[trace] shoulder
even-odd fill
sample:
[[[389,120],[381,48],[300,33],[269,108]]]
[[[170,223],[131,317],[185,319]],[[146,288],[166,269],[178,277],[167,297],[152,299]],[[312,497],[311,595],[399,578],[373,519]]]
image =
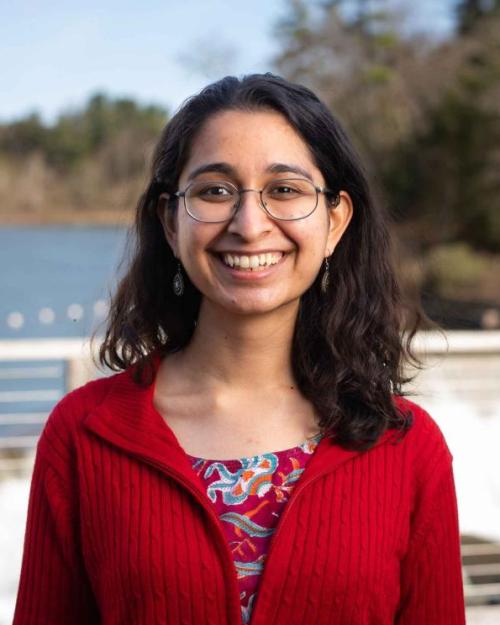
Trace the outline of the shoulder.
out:
[[[405,450],[408,462],[408,466],[418,483],[440,478],[443,474],[448,473],[451,469],[453,457],[443,433],[435,419],[421,406],[405,397],[395,396],[394,401],[401,412],[411,419],[411,426],[402,440],[402,445]]]
[[[442,444],[446,444],[442,431],[434,418],[421,406],[405,397],[399,395],[394,397],[394,401],[399,411],[410,418],[411,422],[411,427],[409,431],[410,436],[414,441],[424,441],[428,444],[433,442]]]
[[[400,468],[404,485],[402,489],[408,506],[410,523],[409,527],[414,553],[427,557],[427,549],[442,550],[444,544],[450,545],[451,531],[455,534],[454,541],[459,542],[457,527],[457,506],[453,466],[453,458],[443,433],[433,417],[421,406],[405,398],[398,397],[396,401],[400,409],[413,417],[413,424],[401,443],[402,447],[406,445],[406,452],[403,452],[404,460]],[[439,534],[443,529],[449,535],[445,536]]]
[[[66,394],[56,405],[48,420],[59,420],[69,419],[71,415],[75,418],[84,415],[96,407],[103,402],[113,387],[125,377],[128,377],[128,371],[92,380],[84,385],[73,390]]]
[[[400,411],[411,418],[412,425],[399,444],[401,448],[401,452],[405,459],[404,464],[404,469],[413,485],[414,492],[432,491],[438,488],[439,484],[452,473],[453,456],[449,448],[444,435],[441,429],[433,417],[421,406],[405,397],[395,396],[394,400]]]
[[[37,446],[38,452],[42,454],[47,453],[54,457],[66,455],[71,448],[75,446],[75,441],[81,430],[82,420],[104,402],[111,391],[116,385],[131,378],[129,372],[125,371],[93,380],[67,393],[54,407],[48,417],[39,439]]]

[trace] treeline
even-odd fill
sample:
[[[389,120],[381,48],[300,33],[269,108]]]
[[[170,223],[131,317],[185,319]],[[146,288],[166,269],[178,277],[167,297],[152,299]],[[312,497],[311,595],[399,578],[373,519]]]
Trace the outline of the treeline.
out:
[[[442,295],[500,301],[500,115],[500,0],[462,0],[455,3],[455,30],[445,40],[411,30],[411,3],[399,3],[399,10],[389,8],[395,3],[382,0],[324,0],[320,2],[289,0],[287,14],[278,26],[277,33],[282,43],[282,51],[275,60],[280,74],[309,86],[321,96],[342,121],[355,141],[384,204],[389,207],[402,242],[403,266],[419,286]]]
[[[104,222],[125,220],[130,217],[131,209],[144,185],[146,168],[152,148],[167,119],[167,111],[155,106],[142,106],[130,99],[113,99],[101,94],[95,94],[82,109],[61,115],[53,124],[45,124],[36,113],[16,122],[0,126],[0,219],[5,223],[70,221],[99,221]]]

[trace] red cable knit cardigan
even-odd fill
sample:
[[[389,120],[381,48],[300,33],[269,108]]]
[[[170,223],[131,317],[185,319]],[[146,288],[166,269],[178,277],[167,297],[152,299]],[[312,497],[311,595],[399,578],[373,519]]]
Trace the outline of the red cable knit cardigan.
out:
[[[21,574],[13,625],[241,625],[241,617],[236,572],[222,526],[201,482],[173,433],[152,405],[153,385],[144,390],[133,383],[130,371],[92,382],[66,396],[52,412],[39,440],[31,486]],[[428,414],[410,401],[397,400],[414,414],[414,426],[398,444],[388,430],[368,452],[346,451],[324,436],[294,489],[273,535],[250,625],[461,625],[465,624],[457,512],[451,455],[438,427]]]

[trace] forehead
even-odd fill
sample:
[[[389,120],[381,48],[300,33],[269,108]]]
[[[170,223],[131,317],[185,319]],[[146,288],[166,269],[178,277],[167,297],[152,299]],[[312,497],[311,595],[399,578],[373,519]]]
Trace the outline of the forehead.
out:
[[[318,172],[308,145],[296,130],[292,127],[284,116],[277,112],[263,110],[259,111],[224,111],[209,118],[194,138],[190,151],[190,155],[180,178],[187,178],[194,169],[211,162],[226,162],[242,173],[256,173],[275,162],[291,163],[308,169],[313,174]]]

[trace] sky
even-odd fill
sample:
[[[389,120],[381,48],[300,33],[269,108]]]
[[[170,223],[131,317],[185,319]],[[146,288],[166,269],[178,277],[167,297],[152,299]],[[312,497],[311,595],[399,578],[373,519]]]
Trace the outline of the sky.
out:
[[[2,90],[0,101],[0,121],[9,121],[37,111],[46,121],[52,121],[60,112],[83,106],[89,96],[99,91],[115,97],[129,96],[143,103],[153,103],[174,110],[188,97],[209,82],[229,73],[240,74],[273,70],[272,59],[280,49],[274,26],[286,12],[287,0],[144,0],[140,2],[128,0],[90,0],[80,3],[63,0],[0,0],[0,63]],[[409,7],[414,28],[441,34],[450,29],[452,21],[450,7],[454,0],[421,0],[417,3],[406,0],[391,0]]]

